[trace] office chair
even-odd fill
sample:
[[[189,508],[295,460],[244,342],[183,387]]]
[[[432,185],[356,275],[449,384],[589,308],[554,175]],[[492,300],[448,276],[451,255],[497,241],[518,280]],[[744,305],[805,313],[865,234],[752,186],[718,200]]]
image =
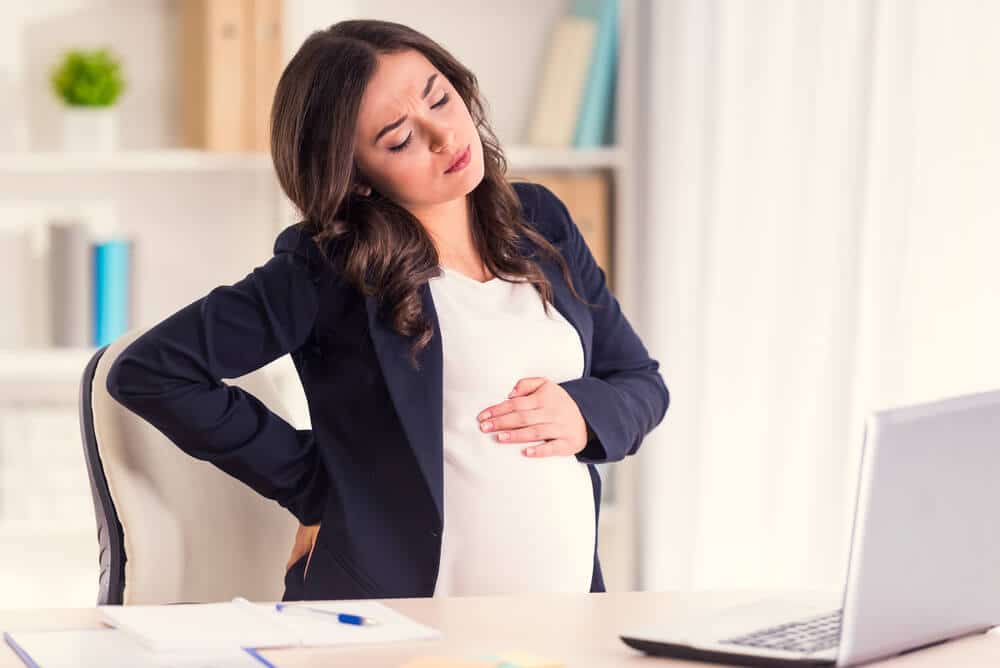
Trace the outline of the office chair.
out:
[[[152,604],[223,601],[239,595],[252,600],[280,600],[284,590],[285,567],[299,522],[288,511],[212,465],[188,455],[147,422],[116,401],[106,390],[106,375],[117,355],[143,331],[134,329],[96,351],[87,364],[81,381],[80,414],[82,437],[96,515],[100,570],[98,604]],[[226,382],[250,391],[284,419],[290,420],[277,392],[270,365]]]

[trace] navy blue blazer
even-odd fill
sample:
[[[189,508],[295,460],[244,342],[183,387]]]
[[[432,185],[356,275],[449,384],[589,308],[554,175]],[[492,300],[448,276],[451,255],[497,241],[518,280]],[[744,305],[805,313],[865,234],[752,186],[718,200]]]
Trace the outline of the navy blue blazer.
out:
[[[435,326],[434,336],[421,355],[419,372],[410,365],[409,350],[412,339],[394,333],[373,297],[364,297],[324,260],[317,245],[298,223],[286,227],[276,238],[273,257],[233,285],[221,285],[147,330],[121,352],[108,372],[107,389],[116,400],[145,419],[191,456],[208,461],[286,508],[304,524],[322,523],[304,579],[305,556],[286,573],[284,599],[334,599],[432,596],[438,574],[443,516],[442,348],[431,291],[426,284],[421,288],[424,313]],[[596,514],[600,507],[601,481],[593,464],[617,461],[636,452],[645,435],[663,419],[670,398],[657,366],[621,311],[589,249],[562,201],[543,185],[515,182],[526,222],[541,232],[566,258],[577,290],[594,308],[574,299],[556,263],[546,259],[540,263],[554,290],[554,305],[579,332],[584,351],[584,376],[560,384],[577,403],[592,437],[576,458],[589,466]],[[292,356],[306,395],[313,429],[296,430],[246,391],[222,382],[248,373],[288,353]],[[605,591],[595,541],[591,591]]]

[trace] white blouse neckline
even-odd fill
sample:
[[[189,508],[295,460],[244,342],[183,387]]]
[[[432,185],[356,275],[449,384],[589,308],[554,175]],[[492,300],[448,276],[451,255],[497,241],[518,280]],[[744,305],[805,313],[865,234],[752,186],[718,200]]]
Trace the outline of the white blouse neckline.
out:
[[[483,286],[492,284],[500,281],[500,278],[496,276],[486,281],[480,281],[459,271],[443,265],[438,265],[443,272],[469,282],[472,283]]]

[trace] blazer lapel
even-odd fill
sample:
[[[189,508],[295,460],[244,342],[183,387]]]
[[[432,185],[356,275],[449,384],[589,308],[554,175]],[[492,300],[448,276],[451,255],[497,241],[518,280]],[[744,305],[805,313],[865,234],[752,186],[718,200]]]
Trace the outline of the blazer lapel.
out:
[[[400,335],[380,316],[377,299],[369,295],[365,300],[368,314],[369,333],[395,408],[435,504],[439,521],[443,521],[443,370],[442,340],[429,284],[425,284],[420,287],[424,315],[434,328],[434,335],[418,357],[421,367],[419,371],[414,369],[410,362],[411,339]],[[546,259],[539,262],[552,287],[554,306],[578,332],[584,352],[584,376],[589,375],[592,353],[592,319],[587,316],[587,306],[577,301],[570,292],[557,263]]]
[[[437,509],[439,521],[443,521],[443,405],[442,388],[443,368],[441,340],[437,318],[429,286],[425,284],[420,288],[424,313],[434,328],[434,334],[427,346],[418,356],[420,369],[415,371],[410,360],[411,338],[400,335],[379,315],[378,303],[375,297],[366,297],[370,334],[391,398]]]

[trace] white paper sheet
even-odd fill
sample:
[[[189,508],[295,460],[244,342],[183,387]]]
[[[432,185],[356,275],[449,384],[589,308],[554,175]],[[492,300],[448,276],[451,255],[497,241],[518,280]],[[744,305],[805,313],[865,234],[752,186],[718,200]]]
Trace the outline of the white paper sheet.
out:
[[[375,601],[352,600],[313,602],[295,604],[364,616],[377,620],[380,624],[373,626],[359,626],[341,623],[327,615],[284,614],[275,610],[274,603],[240,604],[236,602],[150,606],[99,606],[103,619],[109,624],[133,635],[148,647],[157,651],[168,650],[247,647],[260,648],[295,646],[326,646],[393,643],[439,638],[439,631],[421,624]]]
[[[5,639],[27,666],[46,668],[77,668],[81,666],[100,666],[104,668],[164,668],[171,665],[180,668],[260,668],[264,665],[250,654],[238,648],[175,652],[153,652],[139,643],[131,636],[114,629],[88,629],[83,630],[35,631],[15,631],[4,633]]]

